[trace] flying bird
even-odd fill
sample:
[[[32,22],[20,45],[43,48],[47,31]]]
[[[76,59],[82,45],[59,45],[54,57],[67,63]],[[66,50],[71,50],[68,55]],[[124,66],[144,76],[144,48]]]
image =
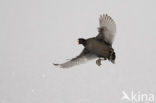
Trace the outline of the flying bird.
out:
[[[76,65],[83,64],[90,60],[94,59],[98,59],[96,61],[96,63],[99,67],[101,64],[101,60],[108,60],[112,62],[114,65],[116,57],[113,47],[112,49],[112,46],[114,39],[116,31],[116,25],[114,21],[111,17],[106,14],[102,14],[104,15],[100,15],[99,20],[98,35],[96,37],[88,38],[89,39],[80,38],[78,39],[78,43],[83,45],[84,47],[84,48],[80,54],[76,57],[64,63],[60,64],[52,63],[56,66],[60,66],[62,68],[68,68],[72,67]]]

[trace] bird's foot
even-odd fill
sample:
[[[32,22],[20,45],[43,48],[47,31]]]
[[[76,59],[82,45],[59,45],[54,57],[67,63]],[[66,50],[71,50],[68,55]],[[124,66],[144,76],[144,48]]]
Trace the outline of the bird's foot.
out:
[[[96,63],[98,66],[102,65],[101,62],[102,58],[101,60],[100,58],[96,60]]]

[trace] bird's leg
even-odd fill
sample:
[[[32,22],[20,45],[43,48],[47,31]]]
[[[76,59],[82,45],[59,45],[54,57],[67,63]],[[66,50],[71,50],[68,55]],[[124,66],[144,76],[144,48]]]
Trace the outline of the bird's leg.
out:
[[[101,60],[103,59],[100,58],[96,60],[96,63],[99,67],[101,64]]]
[[[107,58],[102,58],[104,59],[100,58],[96,60],[96,64],[99,66],[102,65],[101,62],[103,60],[107,60]]]

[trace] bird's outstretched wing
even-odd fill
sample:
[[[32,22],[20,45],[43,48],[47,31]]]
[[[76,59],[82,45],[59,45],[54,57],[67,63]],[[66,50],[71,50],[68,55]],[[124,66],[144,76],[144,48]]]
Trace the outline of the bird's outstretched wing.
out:
[[[72,67],[76,65],[83,64],[90,60],[97,58],[98,57],[94,55],[87,50],[85,49],[80,53],[81,54],[76,57],[72,59],[71,60],[61,64],[55,64],[53,65],[58,66],[62,68],[68,68]]]
[[[99,33],[96,38],[103,40],[109,44],[111,45],[113,42],[116,31],[116,25],[114,21],[111,17],[106,14],[107,15],[104,14],[102,15],[100,15],[99,20],[99,26],[101,26],[97,29],[99,29]]]

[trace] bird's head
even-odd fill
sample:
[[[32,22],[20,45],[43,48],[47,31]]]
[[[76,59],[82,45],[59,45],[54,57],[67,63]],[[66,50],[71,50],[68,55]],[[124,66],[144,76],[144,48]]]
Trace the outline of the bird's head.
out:
[[[78,40],[78,44],[80,44],[85,45],[87,41],[88,40],[82,39],[84,38],[79,38]]]

